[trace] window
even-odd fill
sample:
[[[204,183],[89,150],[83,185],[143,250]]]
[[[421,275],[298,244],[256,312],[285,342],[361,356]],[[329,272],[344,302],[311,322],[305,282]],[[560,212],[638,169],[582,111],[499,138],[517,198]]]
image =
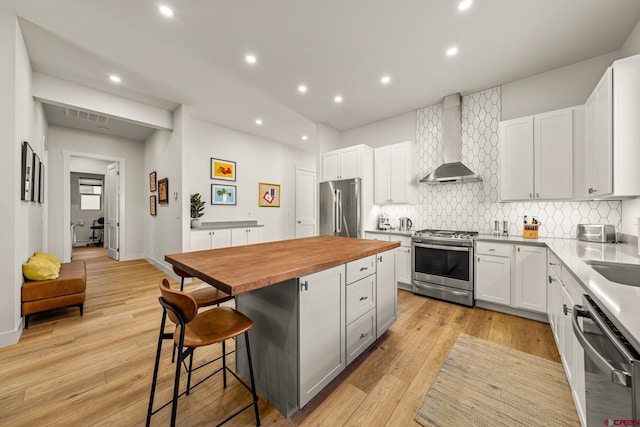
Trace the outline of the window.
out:
[[[80,205],[80,210],[101,210],[102,204],[102,195],[103,181],[99,179],[80,178],[79,181]]]

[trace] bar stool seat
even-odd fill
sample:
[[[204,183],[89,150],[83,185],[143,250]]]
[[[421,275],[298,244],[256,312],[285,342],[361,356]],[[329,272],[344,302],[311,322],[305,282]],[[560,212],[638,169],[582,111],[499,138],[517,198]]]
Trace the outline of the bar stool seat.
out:
[[[221,342],[235,337],[252,328],[253,322],[247,317],[241,313],[229,307],[221,307],[214,309],[201,312],[190,322],[186,324],[183,345],[186,347],[202,347]],[[181,325],[178,324],[173,334],[174,343],[179,344],[181,331]]]
[[[255,385],[248,331],[252,328],[253,323],[251,319],[231,307],[215,307],[198,313],[198,305],[196,299],[189,293],[171,289],[167,279],[163,279],[159,286],[161,294],[159,301],[163,309],[147,415],[146,426],[150,425],[151,417],[166,406],[172,404],[171,421],[171,426],[175,425],[177,413],[178,398],[184,395],[189,395],[192,388],[191,379],[194,352],[196,348],[221,343],[222,347],[222,366],[193,386],[195,387],[221,370],[223,374],[223,388],[227,386],[227,372],[231,373],[252,395],[252,401],[216,425],[220,426],[245,410],[253,407],[255,412],[256,426],[260,425],[258,398]],[[160,362],[163,340],[172,340],[177,349],[178,359],[176,365],[172,400],[154,410],[154,400]],[[246,347],[248,368],[251,386],[247,385],[234,371],[227,367],[225,348],[225,341],[239,336],[244,334]],[[181,367],[186,359],[189,359],[186,390],[179,394]],[[165,333],[165,326],[167,317],[176,325],[174,332]]]

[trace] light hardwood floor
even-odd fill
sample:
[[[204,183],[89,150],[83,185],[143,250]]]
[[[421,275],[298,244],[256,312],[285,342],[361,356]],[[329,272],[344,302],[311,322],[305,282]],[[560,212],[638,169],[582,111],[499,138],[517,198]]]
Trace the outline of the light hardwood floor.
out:
[[[152,374],[161,310],[158,300],[158,281],[166,275],[144,260],[118,262],[108,259],[104,248],[77,248],[73,259],[85,259],[88,271],[87,298],[84,317],[79,317],[77,307],[33,316],[29,329],[25,330],[18,344],[0,350],[0,425],[23,426],[58,425],[102,425],[135,426],[144,424]],[[264,399],[260,399],[260,411],[263,425],[301,426],[419,426],[413,420],[440,368],[459,334],[465,333],[558,362],[559,358],[549,325],[483,309],[463,307],[399,291],[399,319],[387,333],[304,408],[287,420]],[[212,425],[251,398],[232,378],[226,391],[217,376],[205,382],[179,402],[178,424],[183,425]],[[158,401],[169,400],[174,367],[170,362],[170,342],[163,347]],[[217,356],[218,346],[196,351],[196,360],[205,361]],[[152,418],[152,425],[167,425],[170,414],[168,406]],[[228,425],[253,425],[252,411],[246,411]]]

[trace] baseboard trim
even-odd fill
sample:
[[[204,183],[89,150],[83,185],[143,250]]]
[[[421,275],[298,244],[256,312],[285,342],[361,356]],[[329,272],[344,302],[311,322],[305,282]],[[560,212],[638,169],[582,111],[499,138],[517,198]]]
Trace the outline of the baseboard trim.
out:
[[[14,330],[0,332],[0,348],[10,346],[18,343],[19,340],[23,331],[23,323],[24,319],[22,316],[17,326]]]
[[[144,256],[145,261],[146,260],[157,268],[164,272],[175,280],[180,281],[180,277],[177,276],[170,267],[168,267],[164,264],[157,260],[153,258],[148,256]],[[186,278],[185,283],[189,283],[191,279],[187,279]]]
[[[519,309],[489,302],[476,300],[474,304],[478,307],[487,309],[529,319],[534,320],[540,321],[545,323],[549,323],[547,315],[544,313],[539,313],[521,309]]]

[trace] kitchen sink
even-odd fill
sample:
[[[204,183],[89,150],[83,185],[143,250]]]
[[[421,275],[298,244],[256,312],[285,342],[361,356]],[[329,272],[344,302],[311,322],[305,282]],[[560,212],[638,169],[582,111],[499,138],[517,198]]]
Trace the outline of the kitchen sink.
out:
[[[592,267],[596,271],[608,280],[621,284],[640,287],[640,265],[591,260],[585,260],[584,262]]]

